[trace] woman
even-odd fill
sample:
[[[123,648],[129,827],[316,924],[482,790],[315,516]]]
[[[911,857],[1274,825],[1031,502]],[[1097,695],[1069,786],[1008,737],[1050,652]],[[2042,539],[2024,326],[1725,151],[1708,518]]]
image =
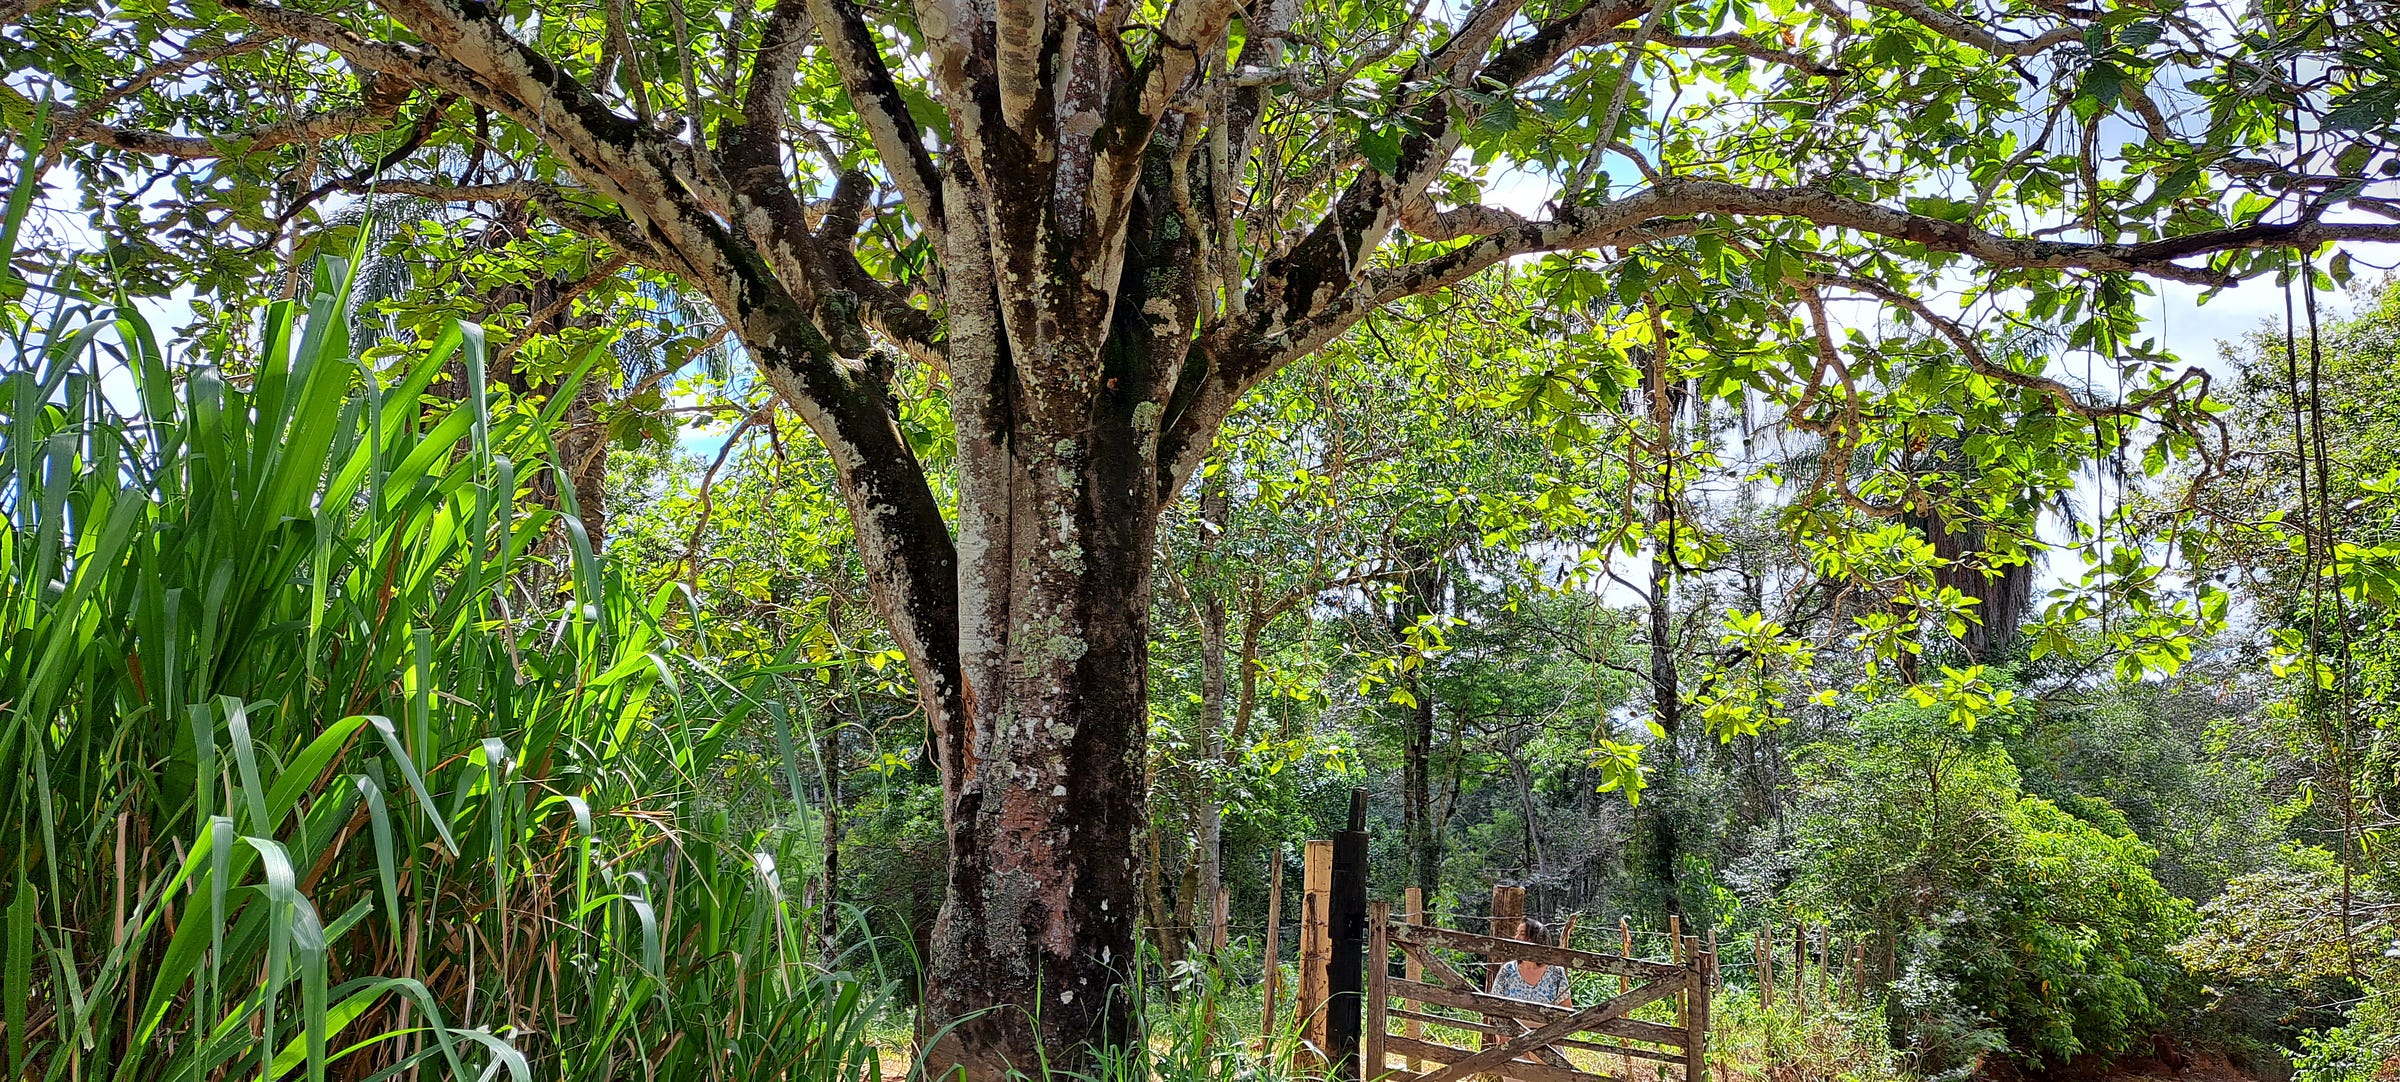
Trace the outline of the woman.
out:
[[[1490,990],[1495,995],[1522,1001],[1566,1005],[1571,1004],[1567,969],[1524,960],[1499,960],[1495,964]],[[1546,930],[1541,923],[1530,918],[1522,918],[1517,925],[1515,938],[1521,942],[1546,944]]]

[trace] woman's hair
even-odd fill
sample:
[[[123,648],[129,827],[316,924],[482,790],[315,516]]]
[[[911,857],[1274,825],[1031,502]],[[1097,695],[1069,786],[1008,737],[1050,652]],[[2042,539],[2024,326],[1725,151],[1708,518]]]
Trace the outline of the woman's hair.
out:
[[[1548,943],[1547,928],[1543,923],[1531,917],[1521,918],[1518,937],[1522,941],[1538,943]]]

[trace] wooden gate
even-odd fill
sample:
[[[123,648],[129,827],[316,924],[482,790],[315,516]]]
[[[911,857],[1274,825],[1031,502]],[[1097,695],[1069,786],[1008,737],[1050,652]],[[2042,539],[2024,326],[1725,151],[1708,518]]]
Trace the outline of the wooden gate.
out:
[[[1598,1060],[1645,1060],[1681,1065],[1685,1082],[1703,1082],[1711,960],[1692,940],[1679,941],[1672,963],[1612,956],[1391,920],[1388,904],[1376,902],[1370,913],[1362,1078],[1401,1082],[1447,1082],[1479,1076],[1537,1082],[1611,1082]],[[1476,956],[1488,963],[1527,961],[1614,978],[1615,996],[1586,1007],[1564,1007],[1493,996],[1438,953],[1445,950]],[[1630,1017],[1637,1008],[1669,998],[1678,1002],[1678,1023],[1670,1025]],[[1482,1035],[1480,1048],[1456,1047],[1424,1034],[1425,1027]],[[1395,948],[1410,961],[1423,980],[1396,978],[1389,974]],[[1403,1032],[1390,1032],[1397,1020]]]

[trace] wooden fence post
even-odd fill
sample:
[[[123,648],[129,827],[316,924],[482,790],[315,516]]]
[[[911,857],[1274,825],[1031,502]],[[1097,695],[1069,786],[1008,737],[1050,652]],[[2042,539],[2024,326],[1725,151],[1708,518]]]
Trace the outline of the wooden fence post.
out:
[[[1832,942],[1831,928],[1827,926],[1819,930],[1818,945],[1818,978],[1821,1003],[1831,1007],[1834,1003],[1834,991],[1831,983],[1838,972],[1833,969],[1831,954]]]
[[[1772,922],[1762,926],[1754,938],[1754,944],[1757,961],[1757,984],[1762,1008],[1772,1007],[1774,1000],[1773,956],[1775,946]]]
[[[1489,927],[1486,934],[1496,938],[1508,939],[1516,937],[1524,912],[1524,887],[1496,884],[1493,888]]]
[[[1362,1026],[1364,956],[1368,929],[1367,875],[1366,790],[1353,790],[1347,830],[1336,833],[1332,850],[1332,882],[1329,945],[1327,1048],[1332,1061],[1330,1077],[1355,1082],[1359,1079]]]
[[[1524,912],[1524,887],[1496,883],[1492,890],[1486,934],[1497,939],[1514,939],[1521,929]],[[1506,960],[1486,958],[1488,964],[1479,976],[1487,988]],[[1486,1033],[1481,1036],[1481,1047],[1489,1048],[1506,1040],[1505,1034]],[[1497,1074],[1486,1074],[1479,1077],[1489,1080],[1497,1080]]]
[[[1305,845],[1299,987],[1293,1010],[1302,1021],[1307,1038],[1322,1055],[1327,1046],[1325,1003],[1327,992],[1326,978],[1330,959],[1329,915],[1330,911],[1333,845],[1330,840],[1310,840]]]
[[[1628,916],[1620,915],[1620,925],[1622,956],[1628,959],[1634,956],[1633,939]],[[1630,976],[1620,976],[1620,995],[1630,991]]]
[[[1406,887],[1404,898],[1407,924],[1417,927],[1424,927],[1426,920],[1422,887]],[[1421,964],[1413,954],[1406,957],[1404,974],[1409,982],[1421,982],[1423,977]],[[1414,1042],[1423,1036],[1423,1022],[1411,1017],[1404,1023],[1404,1035]],[[1405,1069],[1413,1074],[1421,1070],[1422,1062],[1412,1054],[1405,1061]],[[1413,1012],[1422,1010],[1418,1001],[1404,1001],[1405,1007]]]
[[[1211,945],[1213,951],[1222,952],[1229,946],[1230,900],[1230,891],[1228,887],[1220,886],[1213,904]]]
[[[1688,987],[1685,998],[1689,1006],[1684,1021],[1686,1049],[1685,1082],[1706,1082],[1706,1040],[1709,1023],[1709,983],[1706,978],[1707,966],[1693,956],[1698,940],[1683,942],[1686,958],[1695,961],[1687,975]]]
[[[1371,904],[1368,916],[1367,979],[1363,1060],[1360,1077],[1372,1081],[1387,1072],[1385,1045],[1389,989],[1389,943],[1390,905],[1379,901]]]
[[[1679,914],[1669,914],[1669,961],[1693,969],[1693,962],[1686,938],[1683,934]],[[1690,1001],[1694,993],[1688,987],[1684,993],[1675,997],[1678,1026],[1688,1026],[1691,1013]]]
[[[1282,848],[1278,843],[1272,857],[1264,951],[1264,999],[1261,1031],[1262,1051],[1271,1045],[1275,1031],[1276,1002],[1281,980],[1279,960],[1280,932],[1284,862]]]
[[[1796,921],[1793,940],[1794,962],[1793,980],[1794,984],[1794,1006],[1799,1015],[1806,1017],[1808,1001],[1806,983],[1807,951],[1807,926],[1805,921]]]

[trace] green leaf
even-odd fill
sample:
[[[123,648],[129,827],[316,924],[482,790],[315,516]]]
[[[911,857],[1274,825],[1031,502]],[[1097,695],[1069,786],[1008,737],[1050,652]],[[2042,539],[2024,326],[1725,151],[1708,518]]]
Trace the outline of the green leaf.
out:
[[[2400,81],[2389,81],[2365,88],[2342,97],[2325,115],[2322,122],[2325,129],[2331,131],[2374,131],[2389,128],[2400,118]]]
[[[1878,35],[1873,42],[1870,55],[1876,63],[1896,68],[1908,67],[1916,57],[1915,45],[1908,35],[1898,30],[1891,30]]]
[[[2081,86],[2081,94],[2092,99],[2101,111],[2113,108],[2121,99],[2127,76],[2123,69],[2112,63],[2103,61],[2093,64],[2087,71]]]
[[[20,869],[8,914],[4,979],[0,979],[0,1008],[4,1008],[11,1078],[28,1078],[26,1039],[32,960],[36,950],[36,924],[35,891]]]
[[[1651,278],[1651,270],[1641,258],[1634,257],[1624,260],[1617,277],[1616,290],[1618,298],[1628,309],[1638,306]]]
[[[1476,118],[1474,128],[1477,132],[1489,135],[1505,135],[1511,133],[1519,126],[1521,113],[1518,104],[1513,97],[1502,97],[1497,99]]]
[[[1397,173],[1397,161],[1402,143],[1402,133],[1397,127],[1378,127],[1367,129],[1361,132],[1358,143],[1361,153],[1374,168],[1388,176]]]

